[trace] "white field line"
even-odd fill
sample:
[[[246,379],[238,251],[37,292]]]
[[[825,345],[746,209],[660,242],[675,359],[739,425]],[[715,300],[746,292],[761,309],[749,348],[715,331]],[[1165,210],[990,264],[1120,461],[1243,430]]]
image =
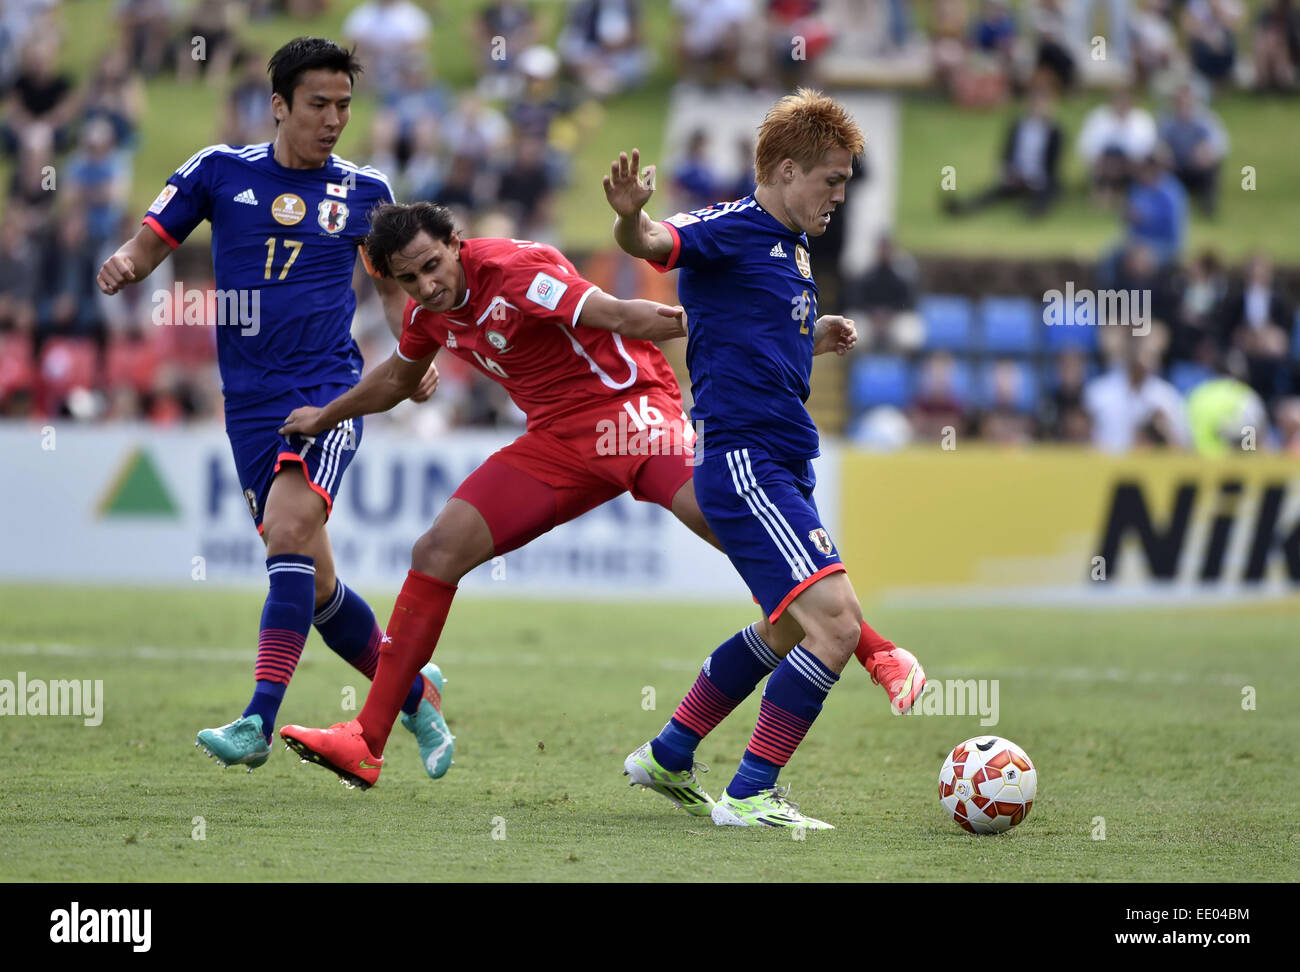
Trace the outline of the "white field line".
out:
[[[1192,673],[1174,670],[1157,671],[1082,667],[995,667],[977,672],[928,671],[930,679],[1045,679],[1068,682],[1148,684],[1205,684],[1237,687],[1253,683],[1252,676],[1234,673]],[[126,648],[110,648],[54,642],[0,642],[0,656],[72,657],[164,661],[205,661],[249,664],[255,659],[255,650],[178,649],[143,645]],[[593,660],[536,653],[501,654],[474,652],[455,658],[454,667],[548,667],[620,669],[646,664],[668,671],[698,671],[698,664],[671,659],[632,658]],[[317,658],[328,657],[326,650],[313,645],[313,653]]]

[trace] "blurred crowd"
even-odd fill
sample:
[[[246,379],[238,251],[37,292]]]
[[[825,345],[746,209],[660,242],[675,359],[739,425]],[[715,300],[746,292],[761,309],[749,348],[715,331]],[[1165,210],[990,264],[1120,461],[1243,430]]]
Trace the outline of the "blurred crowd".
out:
[[[397,0],[348,3],[340,39],[355,46],[366,69],[356,93],[372,105],[357,158],[388,173],[398,199],[430,198],[453,207],[467,233],[557,241],[555,202],[585,137],[607,121],[606,99],[643,87],[661,56],[671,58],[674,77],[702,93],[719,85],[782,90],[798,83],[870,82],[852,72],[882,64],[891,83],[905,83],[915,63],[918,81],[976,109],[1019,97],[1022,106],[1002,137],[995,182],[942,200],[954,220],[1015,202],[1033,219],[1051,219],[1062,196],[1075,191],[1114,211],[1121,232],[1080,287],[1149,293],[1150,334],[1124,341],[1125,327],[1044,327],[1042,289],[996,295],[923,291],[917,261],[883,238],[867,273],[844,279],[838,267],[846,220],[840,217],[812,253],[824,305],[852,312],[863,326],[861,349],[850,360],[845,398],[850,433],[867,444],[898,444],[949,429],[999,442],[1090,441],[1103,448],[1199,444],[1197,391],[1240,424],[1263,430],[1258,446],[1300,449],[1300,374],[1296,373],[1294,297],[1263,252],[1233,268],[1211,251],[1187,258],[1188,221],[1215,218],[1230,135],[1211,103],[1223,87],[1295,92],[1300,58],[1300,15],[1288,0],[943,0],[924,5],[888,0],[672,0],[671,50],[654,50],[644,23],[648,0],[571,0],[546,8],[520,0],[475,3],[462,42],[476,53],[476,80],[455,89],[440,78],[432,48],[439,5]],[[265,49],[250,42],[248,26],[270,17],[310,18],[331,7],[331,0],[117,0],[120,37],[78,83],[62,64],[59,39],[70,11],[56,0],[7,0],[0,12],[0,149],[10,176],[0,222],[0,415],[179,421],[219,418],[221,403],[212,327],[155,327],[150,296],[183,275],[187,288],[211,270],[201,246],[185,246],[144,285],[106,299],[93,284],[98,265],[139,226],[130,202],[147,79],[160,78],[221,93],[210,141],[237,145],[273,140]],[[397,420],[430,432],[457,425],[517,425],[522,418],[499,386],[444,355],[442,386],[429,407],[399,407]],[[715,172],[703,128],[664,169],[670,204],[691,209],[752,192],[752,141],[737,140],[738,166]],[[578,260],[589,277],[613,294],[674,300],[673,282],[614,252]],[[394,345],[371,287],[358,272],[355,333],[369,364],[384,359]],[[1064,98],[1096,101],[1077,133],[1066,132],[1057,115]],[[1061,161],[1071,151],[1084,162],[1086,185],[1066,186]]]

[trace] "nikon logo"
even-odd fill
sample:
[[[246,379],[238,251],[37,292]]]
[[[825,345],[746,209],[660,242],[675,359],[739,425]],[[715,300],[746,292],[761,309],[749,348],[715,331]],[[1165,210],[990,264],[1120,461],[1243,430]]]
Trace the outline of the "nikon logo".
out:
[[[1120,548],[1127,541],[1136,540],[1153,579],[1173,581],[1193,570],[1198,581],[1234,580],[1249,583],[1263,582],[1271,564],[1280,557],[1288,581],[1300,583],[1300,516],[1285,524],[1281,522],[1288,489],[1283,483],[1268,484],[1248,495],[1241,480],[1223,480],[1216,491],[1201,491],[1196,483],[1182,483],[1175,488],[1171,512],[1162,524],[1154,521],[1140,483],[1122,480],[1115,487],[1099,550],[1105,564],[1112,565],[1109,580],[1117,579]],[[1212,503],[1203,543],[1193,550],[1192,527],[1198,504]]]

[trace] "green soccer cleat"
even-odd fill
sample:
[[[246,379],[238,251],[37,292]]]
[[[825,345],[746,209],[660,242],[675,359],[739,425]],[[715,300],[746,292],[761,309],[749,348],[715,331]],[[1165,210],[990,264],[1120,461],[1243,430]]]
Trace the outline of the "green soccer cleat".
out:
[[[790,788],[783,786],[775,786],[748,798],[740,799],[733,798],[724,790],[723,796],[716,802],[711,815],[714,823],[721,826],[762,826],[810,829],[835,829],[832,825],[801,814],[798,806],[785,798]]]
[[[454,739],[441,712],[442,690],[445,680],[438,666],[431,662],[420,671],[425,681],[424,695],[415,713],[410,715],[404,713],[401,717],[402,725],[415,735],[425,770],[431,778],[438,779],[445,775],[452,763]]]
[[[248,772],[265,764],[272,750],[263,733],[261,715],[255,714],[241,717],[223,727],[200,730],[195,745],[217,761],[223,768],[233,765],[246,765]]]
[[[701,763],[694,763],[690,770],[679,772],[670,771],[662,767],[655,759],[649,741],[626,758],[624,765],[624,775],[631,778],[630,786],[640,785],[664,796],[676,806],[697,817],[707,816],[713,811],[714,800],[700,788],[694,771],[708,772],[708,768]]]

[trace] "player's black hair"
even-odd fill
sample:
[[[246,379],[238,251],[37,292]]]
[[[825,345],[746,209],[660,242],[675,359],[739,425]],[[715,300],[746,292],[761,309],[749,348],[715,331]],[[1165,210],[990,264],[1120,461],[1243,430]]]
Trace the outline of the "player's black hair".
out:
[[[327,39],[314,37],[298,37],[281,46],[270,58],[268,66],[273,93],[281,95],[291,110],[293,102],[293,92],[305,72],[319,69],[348,73],[351,82],[355,82],[356,76],[364,71],[353,50],[346,49]]]
[[[424,201],[410,204],[384,203],[374,208],[370,215],[370,228],[363,242],[366,258],[374,271],[384,276],[390,276],[389,258],[408,244],[423,230],[432,238],[449,244],[456,227],[451,210],[438,204]]]

